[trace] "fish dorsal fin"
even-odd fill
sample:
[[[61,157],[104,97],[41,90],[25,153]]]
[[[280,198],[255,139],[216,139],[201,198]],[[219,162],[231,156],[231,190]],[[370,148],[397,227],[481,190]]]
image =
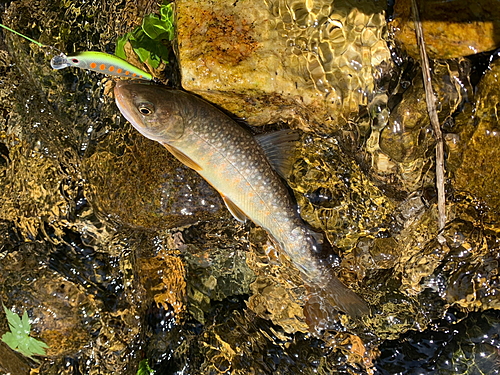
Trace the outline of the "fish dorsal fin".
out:
[[[235,219],[241,222],[245,222],[247,219],[247,217],[245,213],[229,199],[223,195],[221,194],[222,197],[228,209],[231,213]]]
[[[255,138],[264,151],[271,165],[281,177],[286,178],[291,171],[293,164],[293,160],[292,158],[295,152],[297,140],[299,139],[299,134],[293,130],[287,129],[282,130],[270,133],[258,135]]]
[[[196,171],[201,171],[202,169],[199,165],[186,155],[174,147],[166,143],[162,143],[162,145],[181,162],[190,168]]]

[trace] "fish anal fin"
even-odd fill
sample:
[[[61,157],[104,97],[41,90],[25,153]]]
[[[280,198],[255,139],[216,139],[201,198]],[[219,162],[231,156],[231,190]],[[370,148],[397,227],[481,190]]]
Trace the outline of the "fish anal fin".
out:
[[[201,171],[202,169],[199,165],[186,155],[174,147],[166,143],[162,143],[162,145],[181,162],[190,168],[196,171]]]
[[[286,178],[290,173],[293,166],[293,157],[296,150],[299,133],[289,129],[282,130],[270,133],[258,135],[255,138],[256,140],[262,148],[268,159],[271,165],[281,177]]]
[[[224,202],[225,202],[226,206],[231,213],[235,219],[241,222],[246,222],[247,218],[246,214],[235,204],[228,198],[221,194],[222,197]]]

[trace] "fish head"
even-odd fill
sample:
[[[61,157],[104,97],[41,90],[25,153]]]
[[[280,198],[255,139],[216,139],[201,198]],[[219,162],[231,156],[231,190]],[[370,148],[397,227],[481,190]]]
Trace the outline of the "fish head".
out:
[[[184,133],[184,122],[181,103],[176,99],[175,90],[171,90],[160,86],[138,81],[118,81],[115,86],[114,90],[116,103],[121,113],[141,134],[150,139],[160,142],[167,142],[176,140],[181,138]]]

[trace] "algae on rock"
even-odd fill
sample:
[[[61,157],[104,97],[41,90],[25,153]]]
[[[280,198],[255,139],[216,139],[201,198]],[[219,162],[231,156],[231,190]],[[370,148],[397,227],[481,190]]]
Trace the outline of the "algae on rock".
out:
[[[390,52],[383,37],[386,29],[384,6],[382,2],[360,1],[355,2],[347,1],[338,2],[324,1],[308,2],[297,0],[289,4],[283,0],[254,2],[238,1],[198,1],[181,0],[177,2],[178,57],[181,69],[183,88],[196,93],[255,125],[263,125],[281,120],[291,122],[305,130],[317,130],[325,133],[342,128],[348,118],[358,113],[360,106],[366,106],[374,94],[376,81],[391,65]]]
[[[452,59],[492,50],[500,47],[500,2],[496,0],[478,0],[470,2],[459,0],[449,1],[418,1],[420,17],[422,24],[427,53],[431,59]],[[415,34],[414,22],[411,13],[411,0],[399,0],[395,2],[393,21],[389,25],[396,40],[409,55],[417,60],[420,58]]]
[[[500,64],[497,60],[491,64],[490,70],[486,72],[479,84],[476,96],[474,124],[467,124],[472,130],[466,130],[465,134],[473,132],[470,139],[462,137],[461,141],[462,145],[460,155],[456,157],[461,159],[461,164],[455,173],[454,184],[458,189],[468,191],[487,203],[489,207],[498,212],[500,208],[500,171],[498,167],[500,163],[500,119],[498,110],[500,105]]]

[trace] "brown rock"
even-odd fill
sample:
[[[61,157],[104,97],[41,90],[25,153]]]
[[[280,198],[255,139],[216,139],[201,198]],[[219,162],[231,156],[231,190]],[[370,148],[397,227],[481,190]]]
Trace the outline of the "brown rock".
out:
[[[373,95],[374,87],[374,76],[380,76],[380,66],[390,66],[390,54],[385,41],[382,37],[386,26],[383,4],[374,5],[372,1],[354,2],[349,1],[335,2],[335,6],[329,1],[313,6],[304,1],[296,1],[291,7],[280,0],[267,2],[219,1],[197,1],[181,0],[177,4],[178,57],[182,73],[182,86],[187,90],[198,94],[255,125],[261,125],[282,120],[287,121],[298,120],[297,126],[305,130],[320,126],[324,131],[337,129]]]
[[[430,58],[443,59],[457,58],[495,49],[500,46],[500,0],[481,0],[475,1],[453,0],[451,1],[417,1],[428,54]],[[413,59],[420,59],[415,34],[414,20],[411,14],[411,0],[398,0],[395,5],[394,12],[394,19],[390,25],[395,38]]]
[[[145,138],[129,127],[125,130],[114,133],[99,144],[97,151],[86,160],[84,166],[88,173],[94,203],[101,215],[116,223],[133,227],[147,229],[170,228],[191,224],[202,218],[206,219],[223,208],[218,195],[198,174],[180,163],[159,144]],[[221,212],[226,215],[225,207]]]
[[[500,160],[500,132],[498,110],[500,95],[500,64],[496,63],[491,64],[491,69],[486,73],[479,85],[476,106],[476,128],[470,140],[465,144],[462,156],[462,164],[455,174],[455,186],[460,189],[468,191],[485,202],[492,208],[497,210],[500,206],[500,171],[498,167]]]

